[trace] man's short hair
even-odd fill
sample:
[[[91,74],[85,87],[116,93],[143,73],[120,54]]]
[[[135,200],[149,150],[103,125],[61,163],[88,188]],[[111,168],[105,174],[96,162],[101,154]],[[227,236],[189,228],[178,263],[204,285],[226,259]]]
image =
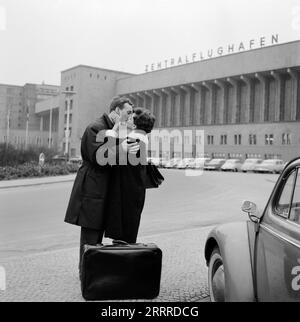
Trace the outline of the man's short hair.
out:
[[[154,126],[155,121],[155,117],[148,109],[140,107],[137,107],[133,109],[134,115],[133,120],[137,129],[142,130],[147,133],[150,133],[152,130]]]
[[[121,109],[123,109],[123,105],[126,103],[131,104],[129,105],[133,106],[133,104],[128,97],[123,96],[121,97],[115,97],[112,101],[110,105],[110,112],[111,112],[117,108],[118,106]]]

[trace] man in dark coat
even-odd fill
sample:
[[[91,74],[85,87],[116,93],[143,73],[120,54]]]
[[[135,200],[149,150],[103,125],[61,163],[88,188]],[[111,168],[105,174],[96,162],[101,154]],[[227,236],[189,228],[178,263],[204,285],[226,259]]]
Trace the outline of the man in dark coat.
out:
[[[125,97],[113,99],[111,106],[109,115],[104,114],[98,119],[87,127],[83,135],[81,142],[81,152],[83,163],[78,172],[73,187],[65,217],[65,222],[76,225],[81,226],[80,251],[79,269],[80,271],[84,244],[95,245],[102,242],[103,235],[105,228],[106,213],[105,208],[108,198],[112,197],[107,194],[111,176],[111,165],[100,161],[101,156],[108,155],[112,157],[118,158],[119,151],[123,153],[136,153],[139,149],[139,143],[129,143],[125,140],[120,146],[111,146],[107,147],[106,141],[99,141],[97,138],[98,133],[107,129],[111,129],[118,123],[124,124],[132,114],[132,103]]]

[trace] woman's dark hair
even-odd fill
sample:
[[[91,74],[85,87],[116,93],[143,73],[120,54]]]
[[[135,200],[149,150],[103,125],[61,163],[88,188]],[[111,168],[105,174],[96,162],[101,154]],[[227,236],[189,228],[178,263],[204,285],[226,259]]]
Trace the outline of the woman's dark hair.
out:
[[[144,108],[138,107],[137,107],[133,109],[134,115],[133,120],[137,129],[142,130],[147,133],[150,133],[152,130],[154,126],[155,120],[155,116],[148,110]]]
[[[118,106],[121,109],[123,109],[123,105],[126,103],[131,104],[129,105],[133,106],[133,104],[130,100],[130,99],[124,96],[122,97],[117,97],[113,98],[113,99],[110,105],[110,112],[111,112],[117,108]]]

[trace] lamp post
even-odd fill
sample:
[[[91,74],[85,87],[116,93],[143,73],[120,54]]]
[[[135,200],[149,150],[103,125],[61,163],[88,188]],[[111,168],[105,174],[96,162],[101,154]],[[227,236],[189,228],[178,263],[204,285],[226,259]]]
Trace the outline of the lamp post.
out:
[[[11,106],[9,106],[7,114],[7,127],[6,142],[6,148],[8,148],[9,143],[10,127],[10,118]]]
[[[25,150],[27,149],[28,141],[28,137],[29,121],[29,108],[30,108],[29,104],[30,104],[29,100],[27,100],[27,104],[26,119],[26,123],[25,138]]]
[[[64,153],[66,157],[66,159],[68,159],[69,149],[69,140],[70,132],[69,128],[70,126],[70,105],[71,99],[76,93],[75,91],[71,91],[67,90],[68,91],[62,91],[62,94],[64,94],[67,102],[67,118],[66,122],[65,139],[65,149]]]

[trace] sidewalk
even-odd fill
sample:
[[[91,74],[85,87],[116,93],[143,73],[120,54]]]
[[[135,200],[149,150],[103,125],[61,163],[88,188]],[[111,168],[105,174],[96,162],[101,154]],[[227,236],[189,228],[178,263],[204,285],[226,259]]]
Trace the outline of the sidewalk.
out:
[[[30,186],[45,184],[74,181],[76,174],[68,174],[70,175],[54,176],[49,177],[33,178],[28,178],[13,180],[4,180],[0,181],[0,189],[13,188],[19,187]]]
[[[60,302],[81,302],[85,300],[81,297],[80,285],[77,266],[78,264],[78,247],[66,249],[56,250],[35,254],[7,259],[0,263],[6,270],[6,278],[7,282],[6,291],[0,291],[0,302],[22,301],[43,302],[51,301]],[[207,269],[204,257],[204,245],[206,237],[212,227],[206,227],[175,232],[167,233],[151,236],[141,236],[137,242],[155,242],[163,250],[163,258],[160,295],[156,299],[150,300],[132,300],[129,302],[156,302],[160,301],[173,302],[208,302],[207,275]],[[110,242],[110,239],[103,242]]]

